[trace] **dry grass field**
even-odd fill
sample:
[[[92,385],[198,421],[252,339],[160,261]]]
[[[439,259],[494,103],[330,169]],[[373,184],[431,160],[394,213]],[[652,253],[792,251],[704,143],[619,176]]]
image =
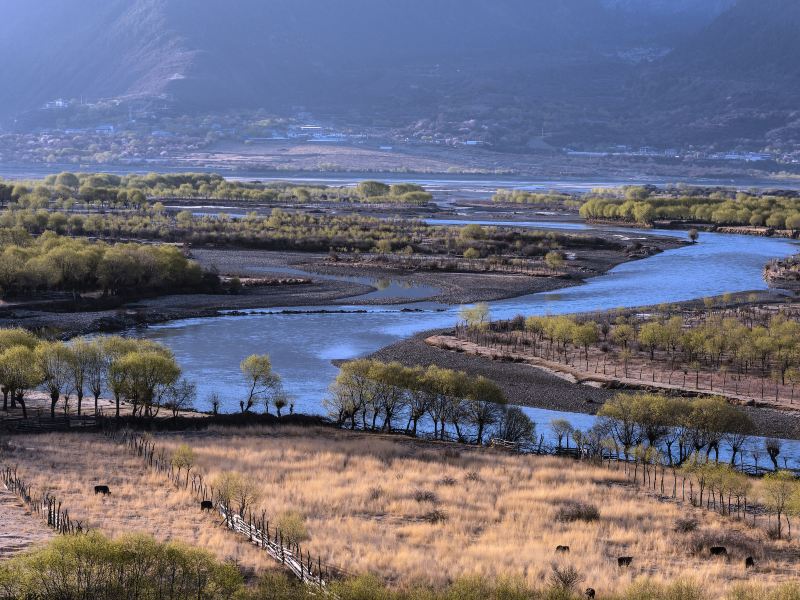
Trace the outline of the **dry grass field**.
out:
[[[417,579],[440,585],[463,575],[521,576],[532,586],[542,585],[555,563],[574,565],[584,577],[583,584],[609,593],[644,575],[660,581],[688,577],[721,594],[737,582],[773,583],[793,578],[799,550],[794,542],[768,540],[762,530],[702,510],[662,501],[626,484],[622,472],[560,458],[513,455],[461,446],[431,444],[402,438],[348,433],[343,431],[284,427],[210,431],[192,434],[157,435],[156,446],[173,449],[183,442],[191,445],[196,456],[196,469],[211,478],[229,470],[247,474],[260,486],[262,506],[273,521],[291,510],[302,516],[308,536],[303,548],[352,573],[372,573],[396,585]],[[25,448],[9,457],[29,481],[60,496],[73,515],[106,532],[145,531],[162,538],[184,539],[214,551],[222,558],[234,556],[244,565],[268,566],[257,550],[238,543],[209,516],[201,516],[187,492],[174,490],[162,475],[146,471],[139,460],[100,437],[55,434],[12,439],[12,443]],[[594,520],[565,521],[558,517],[576,503],[595,505],[600,515]],[[699,522],[695,531],[676,531],[676,520],[691,516]],[[725,544],[731,554],[729,560],[710,558],[708,547]],[[113,495],[105,499],[90,492],[95,483],[109,483]],[[631,568],[618,569],[617,556],[634,556]],[[745,571],[743,558],[753,555],[758,563],[755,570]],[[570,545],[570,554],[556,555],[557,545]]]
[[[50,434],[9,438],[13,450],[0,458],[3,464],[17,466],[19,477],[34,488],[36,495],[48,491],[63,503],[73,521],[80,521],[91,529],[98,529],[111,536],[135,532],[148,533],[163,541],[178,540],[200,547],[210,549],[222,560],[236,560],[244,567],[253,569],[274,568],[273,564],[256,548],[227,533],[216,514],[202,513],[188,491],[175,489],[163,476],[146,467],[143,462],[96,434]],[[94,494],[94,485],[108,485],[112,493],[108,497]]]

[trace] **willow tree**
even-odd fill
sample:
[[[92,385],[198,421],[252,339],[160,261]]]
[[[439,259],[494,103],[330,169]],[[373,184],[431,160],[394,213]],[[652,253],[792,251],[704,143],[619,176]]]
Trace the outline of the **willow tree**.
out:
[[[261,355],[253,354],[244,359],[240,364],[240,368],[248,386],[248,392],[247,399],[240,402],[242,413],[247,413],[260,400],[267,400],[279,387],[280,379],[278,375],[273,372],[270,358],[267,354]]]
[[[12,348],[21,347],[33,350],[40,341],[34,334],[23,328],[4,328],[0,330],[0,353]],[[9,392],[13,391],[7,386],[5,381],[0,381],[0,385],[2,385],[3,401],[3,410],[7,412],[9,395],[11,395],[12,403],[12,408],[15,403],[14,395]]]
[[[36,357],[33,350],[25,346],[20,345],[8,349],[0,354],[0,381],[7,391],[22,408],[24,418],[27,418],[25,398],[27,391],[36,387],[42,383],[43,376],[38,367]]]
[[[36,347],[35,354],[36,364],[43,377],[44,384],[50,396],[51,404],[51,417],[55,419],[55,409],[61,393],[68,394],[71,383],[71,367],[73,360],[73,353],[63,342],[42,342]]]

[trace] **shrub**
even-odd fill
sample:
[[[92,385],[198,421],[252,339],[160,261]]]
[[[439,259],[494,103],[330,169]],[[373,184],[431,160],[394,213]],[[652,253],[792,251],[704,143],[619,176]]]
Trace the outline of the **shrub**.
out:
[[[466,480],[469,481],[473,482],[477,482],[481,481],[479,474],[475,471],[470,471],[467,473]]]
[[[577,586],[584,578],[576,568],[570,565],[566,566],[560,566],[555,564],[551,566],[551,573],[549,577],[549,581],[552,586],[567,591],[574,591]]]
[[[143,600],[153,598],[195,598],[203,600],[227,600],[242,590],[242,578],[235,567],[218,563],[208,552],[177,543],[162,544],[147,536],[131,535],[111,540],[97,533],[56,538],[45,547],[9,560],[0,567],[0,595],[5,598],[65,598],[91,598],[95,600],[116,600],[121,597],[130,600]],[[164,590],[170,590],[171,595],[164,595]]]
[[[598,520],[600,517],[599,509],[594,505],[585,503],[571,503],[560,507],[556,514],[556,520],[562,522],[586,521],[587,522]]]
[[[425,490],[418,490],[414,492],[414,498],[417,502],[422,503],[424,502],[437,503],[438,500],[436,495],[434,492]]]
[[[694,518],[688,517],[681,517],[675,520],[675,531],[682,533],[688,533],[692,532],[696,530],[698,526],[698,522]]]
[[[441,523],[447,521],[448,517],[444,511],[440,510],[435,510],[426,514],[422,519],[433,524]]]
[[[299,512],[290,510],[283,513],[278,517],[276,525],[286,541],[290,543],[299,543],[307,540],[309,537],[305,522],[305,518]]]

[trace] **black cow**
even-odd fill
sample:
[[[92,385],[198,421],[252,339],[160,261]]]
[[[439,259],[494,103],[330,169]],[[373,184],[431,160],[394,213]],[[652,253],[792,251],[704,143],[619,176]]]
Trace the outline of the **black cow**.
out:
[[[594,589],[592,588],[587,588],[585,592],[585,594],[586,598],[590,600],[595,598],[596,593]]]
[[[747,569],[754,568],[755,566],[755,562],[752,556],[750,556],[745,559],[745,568]]]
[[[627,567],[631,565],[633,560],[633,557],[632,557],[626,556],[628,557],[619,557],[618,560],[618,566],[621,567]]]
[[[109,487],[106,485],[97,485],[95,486],[94,487],[94,493],[96,494],[100,493],[104,495],[104,496],[112,494],[111,493]]]
[[[205,500],[201,501],[200,506],[201,511],[207,510],[209,511],[213,511],[214,507],[212,501],[208,500]]]
[[[726,548],[721,546],[715,546],[710,548],[710,554],[713,556],[723,556],[727,557],[728,553]]]
[[[568,553],[571,551],[570,550],[569,546],[560,545],[556,547],[556,553]]]

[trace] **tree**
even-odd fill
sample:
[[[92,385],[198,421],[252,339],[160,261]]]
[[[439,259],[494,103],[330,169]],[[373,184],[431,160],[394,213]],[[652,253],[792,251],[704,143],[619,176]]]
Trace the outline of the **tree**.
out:
[[[273,372],[270,357],[267,355],[256,355],[254,354],[244,359],[240,365],[240,369],[247,383],[249,391],[246,401],[239,402],[243,413],[247,413],[259,400],[264,400],[276,390],[280,380],[278,375]]]
[[[248,509],[253,509],[260,499],[260,487],[253,479],[236,472],[225,472],[216,479],[214,486],[216,488],[219,500],[228,510],[236,509],[240,517],[244,518],[245,514]]]
[[[388,195],[391,190],[390,186],[381,182],[373,181],[362,181],[357,187],[357,191],[359,195],[365,198],[370,198],[384,196]]]
[[[27,330],[22,328],[4,328],[0,330],[0,352],[19,346],[33,350],[39,342],[38,338]],[[0,377],[0,385],[2,385],[3,401],[3,410],[8,411],[8,400],[10,394],[12,397],[12,403],[14,403],[13,395],[5,380]]]
[[[565,263],[563,255],[559,252],[554,250],[548,252],[545,256],[545,263],[547,267],[553,271],[557,271],[563,267]]]
[[[797,492],[798,486],[796,478],[791,472],[784,470],[776,470],[776,472],[765,475],[763,482],[764,503],[767,508],[776,514],[777,518],[777,537],[781,538],[782,528],[781,518],[785,511],[790,500]]]
[[[771,461],[772,461],[774,469],[777,472],[779,468],[778,464],[777,459],[780,454],[782,448],[782,444],[780,440],[776,438],[769,438],[764,441],[764,446]]]
[[[516,444],[523,444],[533,442],[535,437],[535,423],[518,407],[509,407],[504,412],[495,434],[499,439]]]
[[[177,381],[181,373],[180,369],[173,355],[145,348],[127,354],[114,363],[114,370],[124,373],[124,389],[127,396],[132,400],[134,416],[140,406],[147,417],[155,417],[166,393]]]
[[[86,370],[86,381],[88,388],[94,400],[94,411],[96,416],[99,411],[99,398],[103,391],[108,375],[108,370],[110,366],[110,356],[105,350],[103,338],[99,338],[91,341],[85,350]]]
[[[501,418],[503,413],[503,406],[507,401],[501,389],[493,382],[479,375],[468,384],[467,400],[465,407],[467,417],[471,423],[477,427],[476,444],[483,445],[483,435],[486,427],[496,424]]]
[[[460,312],[460,317],[466,324],[468,328],[473,329],[482,330],[489,326],[488,325],[490,315],[490,309],[487,303],[481,302],[469,307],[463,307]]]
[[[629,459],[631,449],[639,444],[641,440],[641,434],[635,415],[631,409],[632,398],[624,394],[618,394],[602,406],[597,415],[606,420],[612,433],[623,449],[625,460]]]
[[[186,480],[188,484],[189,473],[194,464],[196,459],[192,448],[187,444],[182,444],[172,453],[171,462],[172,466],[177,469],[179,474],[182,469],[186,469]]]
[[[77,413],[80,417],[82,413],[82,402],[84,394],[90,375],[90,370],[95,359],[96,347],[94,343],[84,338],[79,338],[74,341],[70,347],[71,352],[70,371],[70,384],[77,397]]]
[[[331,386],[330,393],[327,398],[323,401],[330,415],[341,425],[349,421],[352,429],[356,428],[356,416],[367,404],[371,403],[374,391],[370,374],[372,362],[365,359],[346,362],[341,368],[334,382]]]
[[[555,436],[557,437],[558,449],[561,449],[565,436],[566,438],[567,447],[569,447],[569,436],[574,430],[571,424],[565,419],[555,419],[551,421],[551,428]]]
[[[63,342],[42,342],[36,347],[35,354],[37,366],[43,377],[44,384],[50,394],[51,404],[51,417],[55,419],[55,408],[61,393],[68,394],[68,387],[71,382],[74,357],[73,353]]]
[[[173,415],[176,420],[181,411],[192,410],[194,407],[194,403],[197,397],[197,388],[196,384],[184,378],[170,386],[167,391],[165,406],[172,410]]]
[[[42,383],[44,377],[38,366],[34,351],[27,347],[22,345],[9,348],[0,354],[0,380],[8,392],[23,409],[23,417],[27,419],[25,396],[27,391],[36,387]]]

